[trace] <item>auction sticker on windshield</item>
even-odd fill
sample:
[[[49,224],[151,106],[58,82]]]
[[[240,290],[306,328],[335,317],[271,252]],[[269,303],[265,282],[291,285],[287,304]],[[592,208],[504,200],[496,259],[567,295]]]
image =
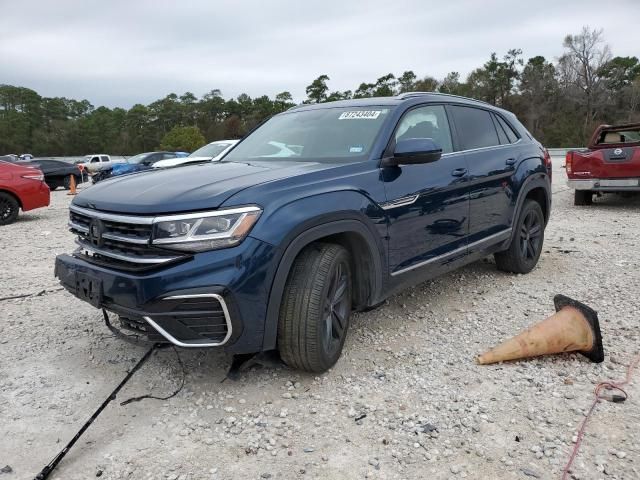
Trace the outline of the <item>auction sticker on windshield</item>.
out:
[[[382,111],[378,110],[372,111],[362,111],[348,111],[344,112],[339,116],[338,120],[353,119],[370,119],[374,120],[378,118]]]

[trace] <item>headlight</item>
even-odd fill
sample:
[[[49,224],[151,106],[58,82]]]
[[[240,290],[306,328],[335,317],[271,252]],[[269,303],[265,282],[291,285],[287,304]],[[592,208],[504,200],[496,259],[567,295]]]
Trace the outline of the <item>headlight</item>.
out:
[[[247,235],[259,217],[262,211],[259,207],[253,206],[215,211],[162,217],[155,217],[153,224],[153,244],[172,249],[197,252],[235,246],[239,244]]]

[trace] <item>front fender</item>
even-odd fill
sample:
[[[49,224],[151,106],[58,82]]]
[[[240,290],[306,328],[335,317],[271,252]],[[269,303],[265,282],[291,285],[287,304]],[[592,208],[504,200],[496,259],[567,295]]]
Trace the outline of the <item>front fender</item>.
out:
[[[367,303],[374,304],[380,299],[387,270],[387,255],[385,237],[387,227],[383,210],[364,195],[355,191],[340,191],[330,193],[313,195],[284,205],[272,212],[265,212],[251,236],[272,244],[278,247],[271,276],[266,277],[271,279],[265,323],[263,351],[276,348],[279,311],[286,281],[293,262],[302,249],[311,243],[327,236],[346,233],[355,235],[362,244],[358,246],[367,251],[371,260],[367,273],[370,284],[370,293]]]

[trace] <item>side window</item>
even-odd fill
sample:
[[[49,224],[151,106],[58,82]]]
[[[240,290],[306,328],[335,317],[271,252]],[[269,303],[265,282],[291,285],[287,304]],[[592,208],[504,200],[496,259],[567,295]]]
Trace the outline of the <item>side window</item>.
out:
[[[508,138],[506,133],[496,117],[496,115],[492,114],[492,117],[494,121],[495,127],[497,131],[500,144],[502,145],[506,145],[511,143]]]
[[[441,105],[431,105],[413,109],[407,112],[400,121],[395,134],[395,141],[411,138],[431,138],[441,147],[443,153],[449,153],[453,151],[451,134],[445,108]]]
[[[101,161],[104,162],[108,162],[109,160],[110,159],[106,156],[101,156]]]
[[[502,127],[507,136],[509,140],[509,143],[514,143],[518,141],[519,137],[515,132],[513,128],[499,115],[495,115],[495,116],[498,120],[499,125]]]
[[[461,148],[465,150],[495,146],[499,145],[499,141],[497,132],[491,117],[491,113],[485,110],[472,107],[451,106],[451,110],[456,125],[456,129],[460,138]]]
[[[100,158],[98,157],[92,157],[90,164],[91,163],[98,163],[100,160]]]

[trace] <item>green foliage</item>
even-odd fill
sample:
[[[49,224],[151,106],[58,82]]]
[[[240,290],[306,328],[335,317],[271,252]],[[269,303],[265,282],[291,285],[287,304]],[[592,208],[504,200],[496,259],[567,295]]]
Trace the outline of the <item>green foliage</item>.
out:
[[[458,72],[450,72],[442,80],[429,76],[418,77],[412,70],[407,70],[397,77],[392,73],[360,83],[355,90],[329,90],[329,75],[321,74],[306,87],[307,103],[385,96],[414,91],[433,91],[476,98],[513,111],[533,134],[547,146],[574,146],[584,144],[596,124],[640,121],[640,62],[636,56],[613,57],[600,32],[585,27],[578,34],[568,35],[563,41],[564,53],[553,63],[538,55],[524,63],[520,49],[510,49],[502,57],[493,52],[482,66],[474,70],[463,80]],[[130,155],[154,149],[161,145],[172,150],[193,150],[203,143],[226,138],[240,138],[262,121],[295,105],[291,92],[283,91],[272,99],[264,95],[253,98],[246,94],[226,100],[218,89],[212,89],[200,98],[188,91],[180,95],[172,93],[147,105],[137,104],[126,110],[118,108],[95,107],[85,100],[78,101],[60,97],[46,98],[27,88],[0,84],[0,153],[31,153],[35,155],[82,155],[95,152]]]
[[[318,103],[326,101],[327,97],[328,87],[326,83],[330,78],[325,73],[317,78],[306,88],[306,92],[308,97],[307,103]]]
[[[206,142],[205,138],[200,131],[198,127],[190,126],[182,127],[178,126],[170,130],[162,139],[160,146],[161,150],[192,152],[205,144]]]

